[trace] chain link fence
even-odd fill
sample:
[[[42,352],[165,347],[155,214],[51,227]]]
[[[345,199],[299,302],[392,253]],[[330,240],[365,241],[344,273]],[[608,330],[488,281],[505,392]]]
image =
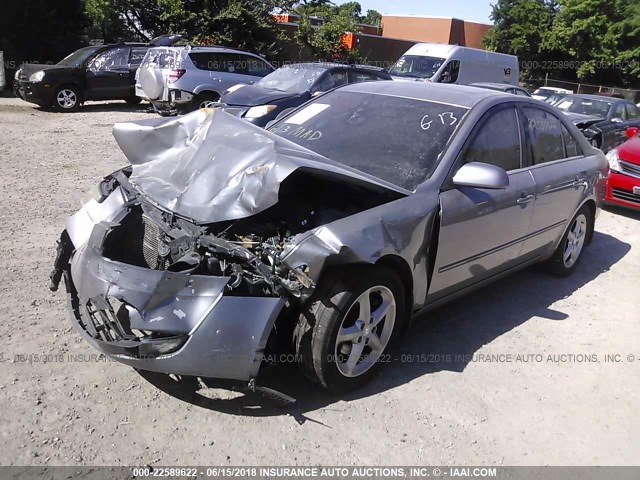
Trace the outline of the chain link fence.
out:
[[[617,87],[570,82],[552,79],[548,77],[544,79],[524,79],[521,83],[525,88],[532,89],[548,86],[549,87],[564,88],[572,91],[577,94],[602,94],[609,95],[618,94],[635,103],[640,102],[640,90],[625,89]]]

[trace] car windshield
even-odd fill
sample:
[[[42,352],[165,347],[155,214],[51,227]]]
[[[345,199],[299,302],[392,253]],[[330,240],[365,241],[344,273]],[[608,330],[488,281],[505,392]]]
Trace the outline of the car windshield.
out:
[[[264,88],[300,94],[309,91],[314,83],[326,70],[320,67],[291,65],[280,68],[266,76],[256,83],[256,86]]]
[[[67,66],[72,67],[79,66],[83,63],[94,54],[97,50],[101,48],[100,46],[93,46],[89,47],[85,47],[75,51],[57,63],[57,65],[62,66]]]
[[[597,100],[582,98],[565,98],[555,105],[561,110],[568,113],[573,113],[598,116],[605,118],[608,116],[609,111],[612,106],[612,102]]]
[[[426,79],[433,77],[446,60],[446,59],[426,56],[412,55],[404,55],[396,62],[389,72],[391,75],[403,77]]]
[[[466,108],[427,101],[380,94],[362,93],[337,90],[322,97],[274,125],[270,131],[336,162],[384,180],[408,190],[413,190],[433,173],[453,132],[467,112]]]

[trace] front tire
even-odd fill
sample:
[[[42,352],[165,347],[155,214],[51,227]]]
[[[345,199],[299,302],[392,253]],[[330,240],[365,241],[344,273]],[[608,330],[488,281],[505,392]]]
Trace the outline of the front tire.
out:
[[[135,96],[133,97],[132,97],[125,99],[125,102],[130,105],[137,105],[141,103],[142,102],[142,98]]]
[[[574,271],[582,257],[582,254],[592,231],[594,222],[592,212],[587,206],[583,206],[577,213],[572,220],[554,254],[546,265],[548,270],[555,275],[563,277],[568,275]]]
[[[57,89],[53,98],[53,107],[60,112],[70,112],[77,111],[82,101],[81,95],[77,87],[71,86],[62,86]]]
[[[385,353],[389,345],[396,337],[408,315],[406,297],[402,283],[395,273],[386,268],[374,267],[351,268],[330,271],[323,279],[324,288],[320,286],[301,315],[294,332],[294,341],[301,369],[309,378],[332,392],[343,393],[360,387],[371,380],[387,357]]]

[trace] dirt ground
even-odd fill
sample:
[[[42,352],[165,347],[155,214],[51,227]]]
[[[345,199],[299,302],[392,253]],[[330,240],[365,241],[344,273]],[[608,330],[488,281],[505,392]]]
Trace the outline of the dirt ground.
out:
[[[285,366],[270,370],[264,382],[298,399],[295,405],[284,409],[254,395],[228,390],[223,384],[142,374],[99,356],[70,326],[63,292],[51,293],[47,287],[56,241],[66,216],[78,209],[80,196],[106,174],[127,163],[110,133],[113,122],[149,118],[144,105],[134,108],[119,102],[90,104],[74,114],[49,113],[15,99],[0,99],[0,182],[4,188],[0,204],[1,291],[0,352],[0,465],[167,465],[175,463],[197,465],[461,465],[631,465],[640,462],[640,316],[640,215],[619,211],[603,211],[597,221],[595,238],[574,275],[566,279],[551,278],[533,267],[418,319],[404,345],[392,353],[395,359],[366,389],[336,398],[309,384],[294,368]]]

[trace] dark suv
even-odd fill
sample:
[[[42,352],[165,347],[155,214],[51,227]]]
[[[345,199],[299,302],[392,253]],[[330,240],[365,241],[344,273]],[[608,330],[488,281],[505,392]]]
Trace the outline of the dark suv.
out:
[[[144,44],[114,44],[81,48],[54,65],[32,64],[22,64],[17,76],[18,84],[17,93],[23,100],[40,105],[45,108],[52,107],[59,111],[74,111],[84,102],[90,100],[124,100],[133,104],[141,102],[134,94],[134,78],[136,70],[149,47]]]
[[[137,104],[142,100],[134,95],[135,75],[137,69],[149,48],[158,45],[173,45],[185,42],[184,37],[177,35],[166,35],[153,39],[149,44],[139,43],[123,43],[84,47],[72,53],[56,64],[22,64],[16,75],[16,81],[14,85],[14,93],[25,101],[37,104],[45,108],[52,107],[59,111],[67,112],[76,110],[84,101],[95,100],[124,100],[128,103]]]

